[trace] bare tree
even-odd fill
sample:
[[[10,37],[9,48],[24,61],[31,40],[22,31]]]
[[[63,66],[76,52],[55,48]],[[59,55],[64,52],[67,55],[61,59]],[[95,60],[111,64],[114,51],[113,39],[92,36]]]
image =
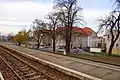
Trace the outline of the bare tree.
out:
[[[12,33],[8,34],[7,38],[9,42],[12,42],[13,40],[14,35],[15,34]]]
[[[39,49],[41,42],[41,40],[45,37],[45,33],[44,35],[42,29],[43,31],[46,27],[46,24],[41,20],[35,19],[35,21],[33,21],[33,32],[32,30],[33,34],[33,38],[37,41],[37,48]]]
[[[110,15],[105,18],[99,19],[100,23],[99,32],[101,29],[105,29],[109,31],[111,39],[111,41],[108,53],[109,53],[109,56],[111,56],[113,48],[116,42],[120,35],[120,11],[114,11],[110,13]]]
[[[54,13],[49,13],[49,16],[48,14],[47,19],[49,19],[49,23],[47,23],[49,31],[47,29],[47,34],[50,35],[53,41],[53,51],[55,52],[56,43],[55,39],[56,41],[56,28],[58,25],[58,20],[59,14],[52,12]],[[44,29],[44,31],[45,31],[45,30]]]
[[[117,9],[119,9],[120,7],[120,0],[114,0],[116,1],[115,4],[117,5]]]
[[[81,12],[82,8],[77,5],[77,0],[55,0],[55,2],[54,0],[55,4],[54,8],[58,13],[60,16],[59,15],[59,20],[60,20],[63,26],[65,26],[66,29],[65,30],[66,34],[65,32],[66,36],[65,34],[66,49],[66,52],[69,53],[70,53],[70,46],[72,33],[72,29],[74,24],[77,23],[81,23],[81,21],[83,21],[81,14]]]

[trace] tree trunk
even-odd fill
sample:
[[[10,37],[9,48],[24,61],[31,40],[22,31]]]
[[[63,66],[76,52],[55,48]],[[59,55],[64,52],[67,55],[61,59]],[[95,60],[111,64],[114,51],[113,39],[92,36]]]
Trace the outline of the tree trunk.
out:
[[[37,44],[37,49],[39,49],[40,45],[41,44]]]
[[[55,52],[55,48],[56,46],[55,42],[55,38],[53,38],[53,52]]]
[[[18,42],[18,45],[21,46],[21,42]]]
[[[68,41],[67,37],[66,39],[66,51],[67,55],[69,52]]]
[[[70,37],[68,36],[66,36],[66,52],[67,54],[70,53]]]
[[[66,41],[66,53],[70,53],[70,48],[71,44],[70,46],[71,40],[71,31],[70,27],[67,27],[66,30],[66,39],[65,37]]]
[[[68,40],[68,53],[70,53],[70,37]]]
[[[112,42],[109,48],[108,55],[109,56],[113,55],[112,54],[112,51],[115,43],[113,42]]]
[[[40,46],[40,42],[38,40],[37,48],[38,50]]]

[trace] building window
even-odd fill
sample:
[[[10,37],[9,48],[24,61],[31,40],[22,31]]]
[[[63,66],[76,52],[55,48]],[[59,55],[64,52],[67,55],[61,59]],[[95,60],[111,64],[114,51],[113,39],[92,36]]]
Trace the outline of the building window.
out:
[[[108,34],[107,38],[108,36],[108,41],[110,37]]]
[[[118,45],[120,44],[116,44],[116,47],[120,46]]]

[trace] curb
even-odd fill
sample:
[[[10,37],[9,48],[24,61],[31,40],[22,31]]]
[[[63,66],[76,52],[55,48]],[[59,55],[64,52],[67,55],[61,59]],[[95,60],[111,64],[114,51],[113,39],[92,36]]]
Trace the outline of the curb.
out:
[[[77,70],[73,70],[59,65],[46,61],[41,59],[28,54],[27,54],[24,52],[17,50],[15,50],[11,48],[9,48],[5,46],[7,48],[14,51],[18,52],[20,54],[24,54],[22,55],[32,59],[33,60],[35,60],[45,65],[47,65],[58,70],[71,76],[73,76],[82,80],[103,80],[98,78],[97,78],[84,73],[76,71]]]
[[[4,80],[3,76],[2,75],[0,71],[0,80]]]

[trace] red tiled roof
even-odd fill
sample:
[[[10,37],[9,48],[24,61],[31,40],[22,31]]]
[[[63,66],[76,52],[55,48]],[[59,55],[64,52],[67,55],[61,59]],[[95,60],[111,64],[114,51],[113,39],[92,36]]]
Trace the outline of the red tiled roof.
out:
[[[88,36],[92,34],[92,32],[94,32],[91,28],[87,27],[82,28],[78,27],[73,27],[72,29],[73,31],[81,34],[82,35]],[[55,30],[60,31],[65,30],[65,27],[57,27],[57,29]]]
[[[56,31],[57,31],[61,30],[59,31],[64,30],[67,28],[65,27],[57,27]],[[74,26],[74,27],[71,28],[74,29],[79,28],[77,27]]]
[[[105,39],[101,36],[96,37],[99,39]]]
[[[94,32],[91,28],[87,27],[84,28],[84,33],[87,35],[91,35],[92,33],[93,32]]]
[[[87,27],[82,28],[78,27],[72,27],[72,31],[78,33],[79,33],[84,36],[88,36],[92,34],[92,32],[94,32],[91,28]],[[63,31],[67,28],[64,27],[57,27],[56,31]],[[34,31],[35,33],[39,33],[43,30],[36,30]],[[51,30],[45,30],[48,31],[53,31]]]

